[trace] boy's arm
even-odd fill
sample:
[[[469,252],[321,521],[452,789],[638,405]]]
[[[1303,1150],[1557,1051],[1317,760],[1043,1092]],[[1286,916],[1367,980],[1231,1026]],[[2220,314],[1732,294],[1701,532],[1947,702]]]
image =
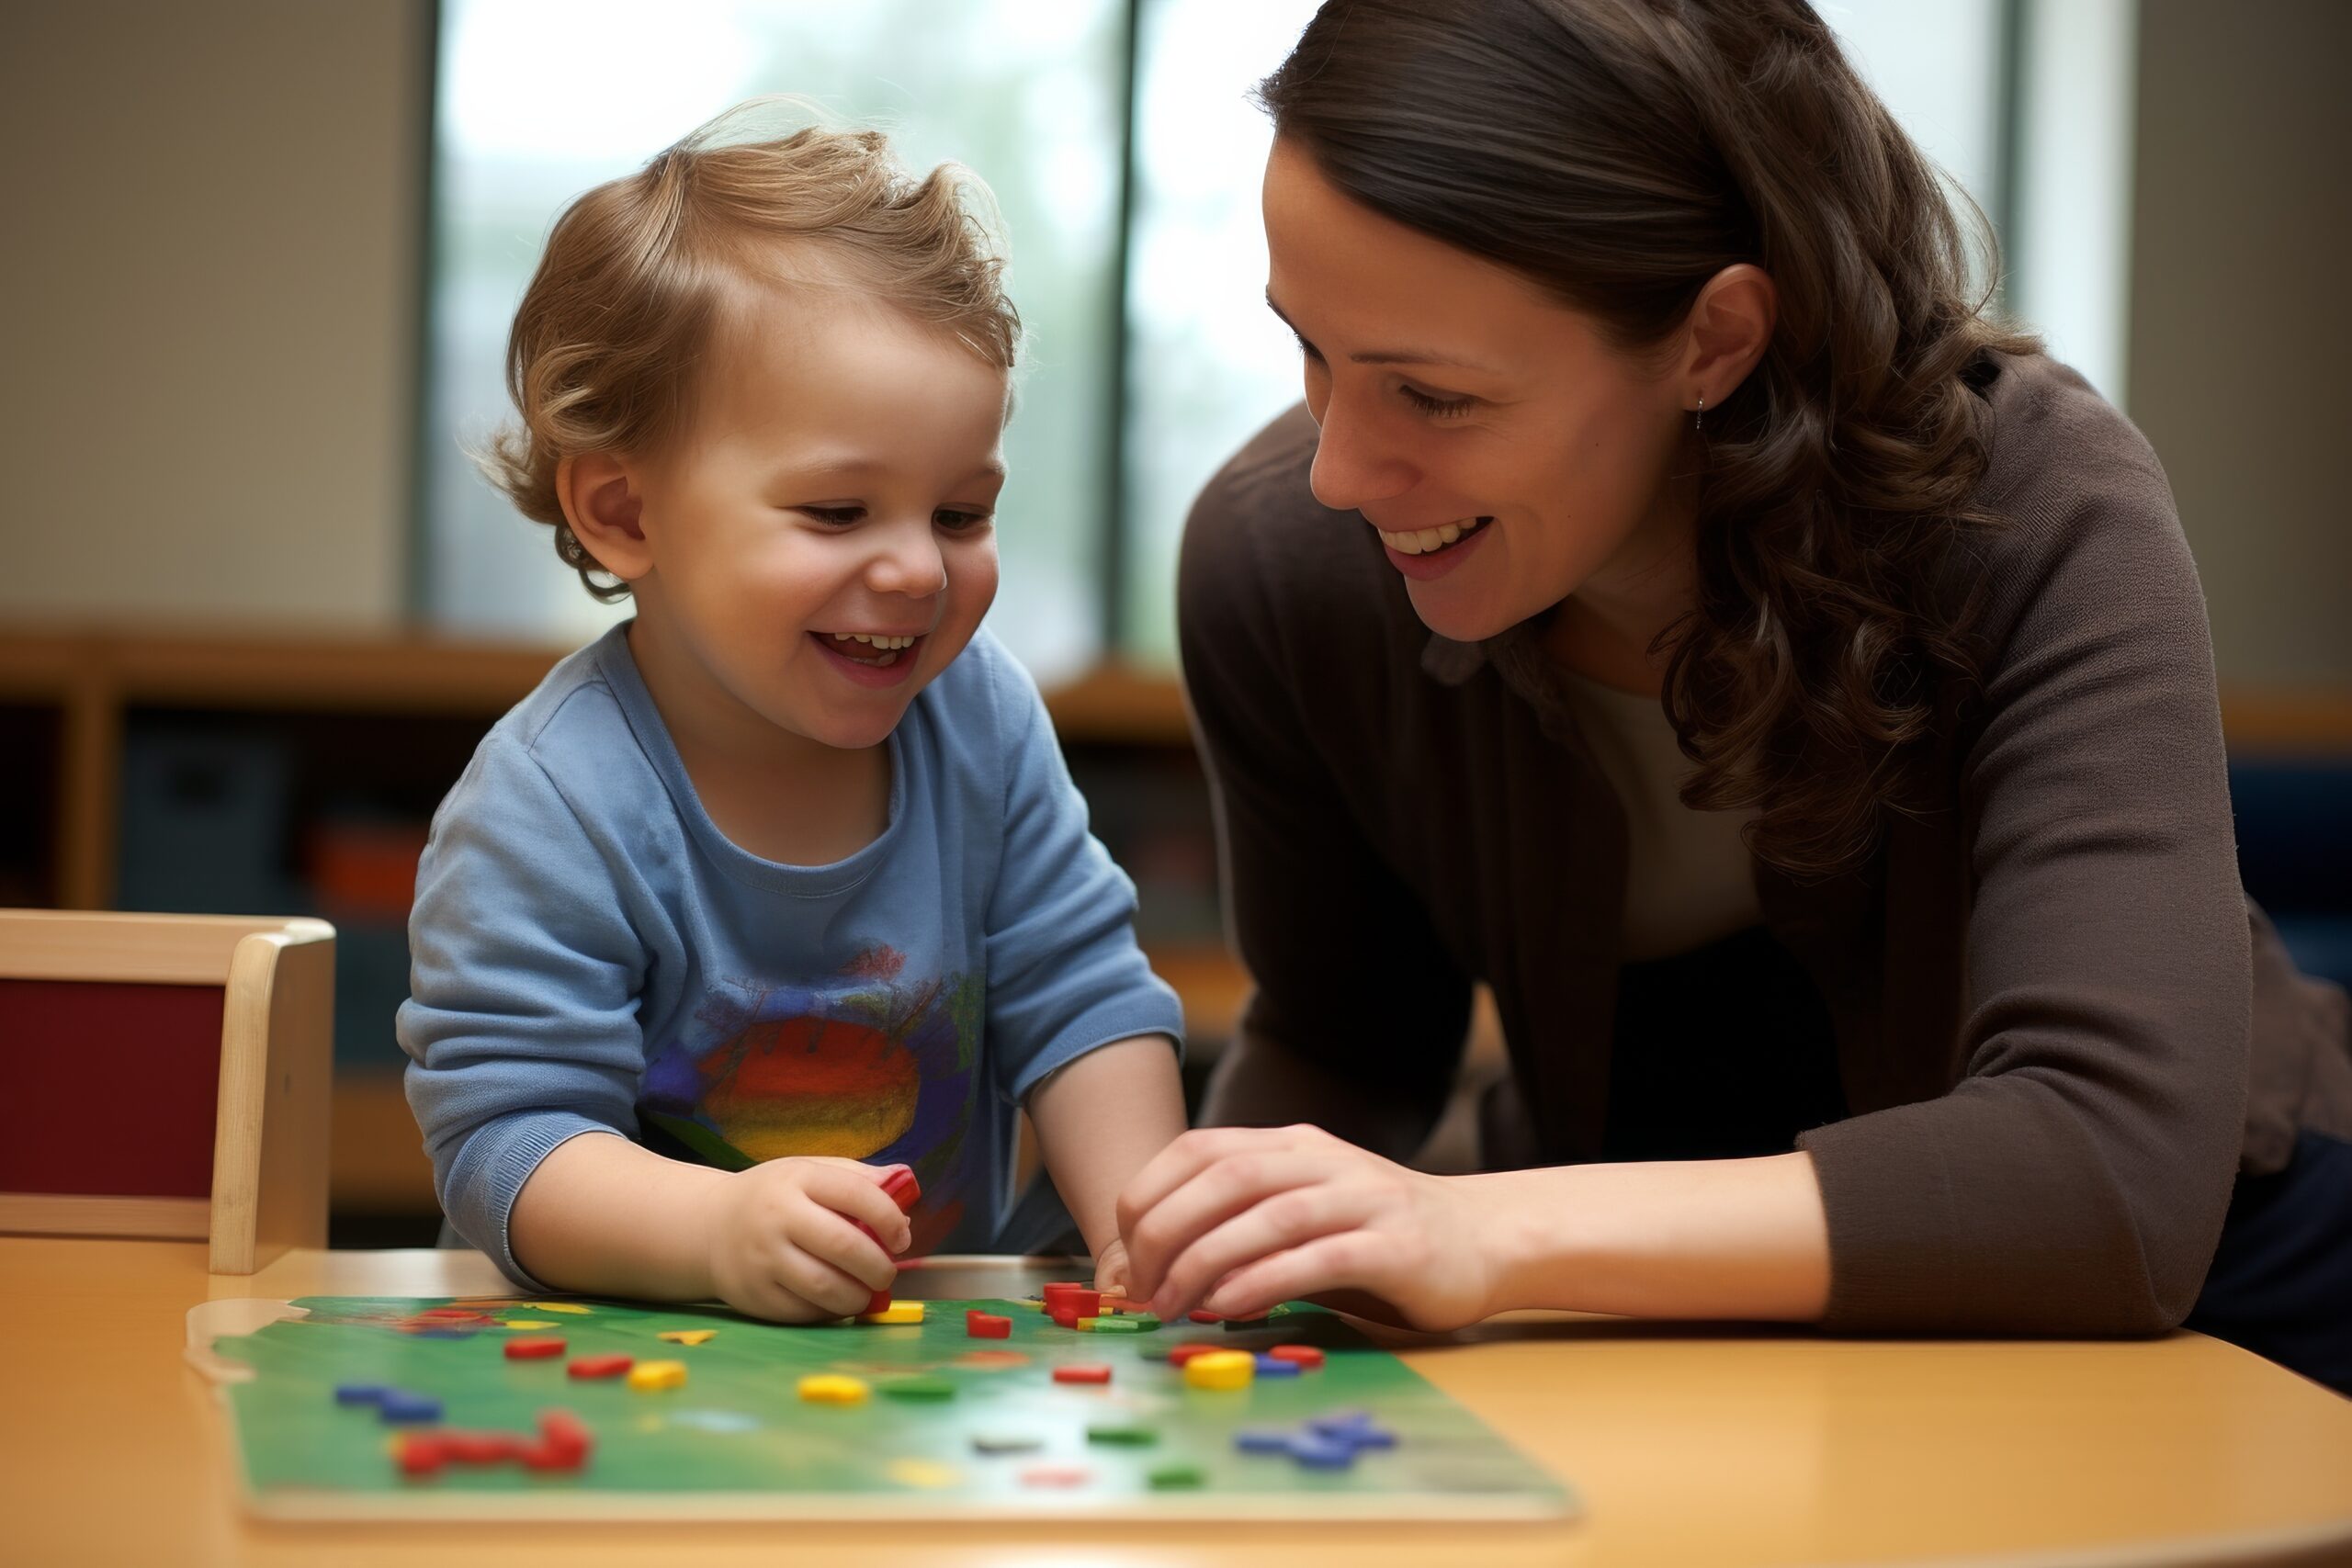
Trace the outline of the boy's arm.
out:
[[[532,1280],[512,1247],[512,1207],[539,1163],[572,1144],[620,1142],[635,1130],[634,1094],[645,1060],[636,1006],[646,957],[605,863],[552,780],[524,749],[494,734],[437,816],[431,842],[421,863],[410,927],[411,995],[398,1013],[399,1040],[410,1058],[404,1087],[435,1169],[436,1193],[457,1231],[528,1289],[555,1285]]]
[[[1135,887],[1089,830],[1086,805],[1072,782],[1035,682],[1000,646],[980,638],[967,653],[991,672],[1006,771],[1001,800],[975,807],[999,815],[1003,836],[986,905],[986,1034],[989,1068],[1000,1096],[1029,1109],[1047,1169],[1095,1255],[1099,1274],[1114,1281],[1123,1274],[1114,1207],[1124,1183],[1184,1127],[1179,1052],[1184,1016],[1174,992],[1154,975],[1134,937]]]
[[[513,1205],[508,1234],[514,1256],[533,1275],[562,1289],[590,1294],[683,1301],[722,1300],[750,1314],[785,1322],[817,1321],[857,1312],[897,1273],[891,1257],[912,1240],[908,1223],[876,1176],[880,1168],[841,1158],[787,1156],[732,1173],[663,1157],[618,1136],[582,1135],[560,1145],[538,1163]]]
[[[1027,1106],[1044,1161],[1096,1259],[1103,1260],[1119,1239],[1116,1200],[1132,1177],[1186,1129],[1180,1075],[1174,1071],[1173,1041],[1155,1034],[1136,1036],[1091,1051],[1048,1077],[1033,1091]]]
[[[713,1188],[727,1173],[663,1157],[619,1135],[582,1134],[561,1144],[538,1163],[512,1204],[508,1235],[514,1258],[534,1277],[565,1292],[673,1301],[713,1299],[708,1219]]]

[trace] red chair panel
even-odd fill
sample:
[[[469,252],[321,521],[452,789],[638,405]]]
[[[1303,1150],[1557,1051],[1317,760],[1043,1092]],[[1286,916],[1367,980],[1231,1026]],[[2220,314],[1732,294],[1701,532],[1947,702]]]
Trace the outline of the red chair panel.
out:
[[[224,1000],[222,987],[0,979],[0,1104],[7,1108],[0,1135],[0,1190],[30,1193],[209,1198]]]

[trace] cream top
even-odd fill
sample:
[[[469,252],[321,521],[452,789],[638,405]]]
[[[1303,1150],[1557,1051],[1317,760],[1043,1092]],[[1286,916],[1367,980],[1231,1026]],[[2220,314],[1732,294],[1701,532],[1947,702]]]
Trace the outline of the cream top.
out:
[[[1749,854],[1740,834],[1756,812],[1692,810],[1679,798],[1680,785],[1692,771],[1658,698],[1623,692],[1563,671],[1559,686],[1583,728],[1591,753],[1624,808],[1628,859],[1620,954],[1625,962],[1664,957],[1694,950],[1759,921],[1760,916]]]

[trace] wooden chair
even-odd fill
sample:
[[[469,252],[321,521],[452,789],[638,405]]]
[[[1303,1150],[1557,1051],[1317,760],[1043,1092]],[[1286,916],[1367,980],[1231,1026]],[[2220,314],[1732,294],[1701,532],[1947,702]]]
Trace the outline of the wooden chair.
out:
[[[325,1247],[335,933],[322,919],[0,911],[0,1103],[9,1107],[0,1129],[0,1232],[209,1240],[210,1272],[249,1274],[288,1248]]]

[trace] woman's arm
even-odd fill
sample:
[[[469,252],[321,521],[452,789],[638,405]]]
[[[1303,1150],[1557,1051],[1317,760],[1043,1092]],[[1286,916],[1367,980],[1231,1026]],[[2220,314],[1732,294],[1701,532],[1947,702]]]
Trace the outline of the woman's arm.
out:
[[[1495,1309],[1547,1308],[1665,1318],[1816,1321],[1826,1310],[1831,1280],[1827,1227],[1820,1190],[1809,1156],[1795,1153],[1752,1158],[1634,1164],[1593,1164],[1458,1179],[1476,1183],[1498,1265]]]
[[[1119,1205],[1134,1290],[1164,1316],[1200,1307],[1231,1316],[1251,1316],[1283,1300],[1306,1297],[1431,1331],[1460,1327],[1501,1311],[1534,1307],[1659,1317],[1810,1321],[1822,1316],[1830,1291],[1826,1222],[1808,1156],[1800,1154],[1741,1160],[1582,1166],[1448,1178],[1415,1172],[1309,1126],[1272,1129],[1213,1129],[1186,1134],[1135,1179]]]
[[[1948,1092],[1846,1119],[1803,1134],[1821,1183],[1838,1268],[1826,1325],[1839,1332],[2153,1334],[2176,1326],[2194,1305],[2222,1226],[2244,1141],[2252,1003],[2248,916],[2235,861],[2224,750],[2199,586],[2160,467],[2139,435],[2069,372],[2019,361],[1996,385],[2000,443],[2014,443],[1981,499],[2004,522],[1973,542],[1971,577],[1987,591],[1978,634],[1989,651],[1958,769],[1958,818],[1968,853],[1950,896],[1967,898],[1965,931],[1948,933],[1965,958],[1965,999],[1951,1057],[1962,1076]]]

